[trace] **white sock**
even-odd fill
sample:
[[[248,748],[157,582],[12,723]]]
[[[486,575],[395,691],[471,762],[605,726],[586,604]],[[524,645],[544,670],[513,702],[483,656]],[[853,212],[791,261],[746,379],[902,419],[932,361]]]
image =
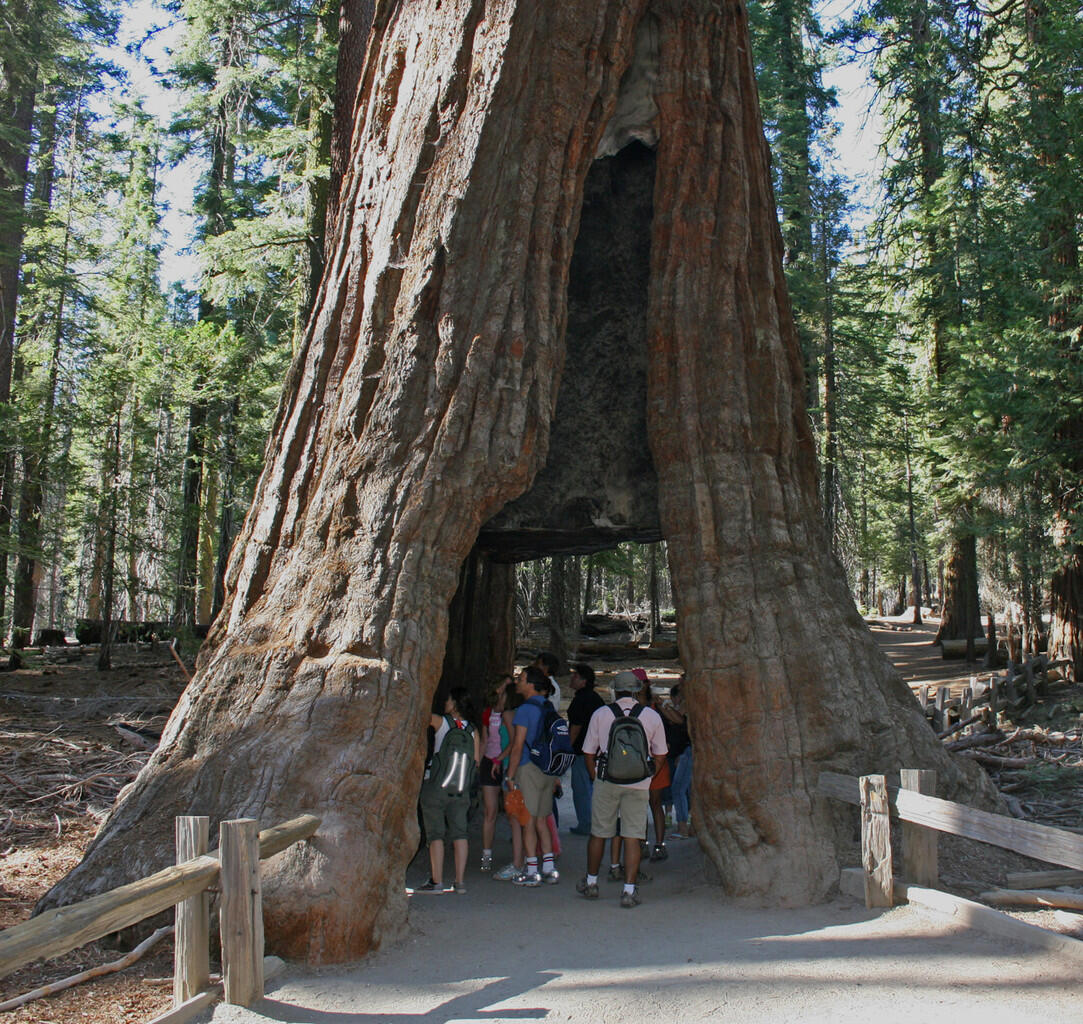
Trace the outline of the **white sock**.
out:
[[[548,874],[555,870],[554,858],[552,854],[547,854],[543,856],[542,865],[543,873]]]
[[[625,883],[623,887],[623,892],[629,894],[634,893],[636,887],[634,883]]]
[[[588,873],[586,876],[586,881],[588,885],[596,885],[598,881],[598,875],[592,875]]]
[[[492,853],[492,849],[483,849],[482,852],[483,859],[491,859]]]
[[[536,857],[528,857],[526,860],[526,874],[538,874],[538,861]]]

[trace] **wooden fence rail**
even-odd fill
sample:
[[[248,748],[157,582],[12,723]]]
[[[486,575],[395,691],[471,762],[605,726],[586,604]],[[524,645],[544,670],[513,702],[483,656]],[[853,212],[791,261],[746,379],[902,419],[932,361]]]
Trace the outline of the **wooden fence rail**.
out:
[[[37,959],[55,957],[129,926],[197,896],[218,882],[223,869],[216,850],[76,904],[47,911],[28,921],[0,932],[0,978]],[[319,817],[303,815],[258,834],[258,859],[265,859],[314,834],[321,823]],[[252,888],[252,861],[255,847],[253,842],[252,854],[245,853],[245,886]],[[240,909],[250,920],[250,929],[256,931],[251,906]],[[262,963],[262,933],[260,924],[259,935],[259,954]],[[247,821],[223,824],[247,825]],[[258,869],[255,889],[258,896]]]
[[[1068,831],[978,810],[964,805],[905,789],[887,787],[890,811],[902,821],[995,845],[1046,862],[1083,871],[1083,836]],[[855,777],[824,771],[819,778],[818,788],[821,794],[860,806],[859,780]]]

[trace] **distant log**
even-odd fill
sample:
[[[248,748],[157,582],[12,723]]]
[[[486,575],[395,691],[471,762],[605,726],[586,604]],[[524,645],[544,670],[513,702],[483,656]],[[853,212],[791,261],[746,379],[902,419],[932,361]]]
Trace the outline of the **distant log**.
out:
[[[944,660],[965,658],[967,654],[967,640],[963,639],[941,640],[942,656]],[[983,637],[974,637],[973,642],[975,655],[984,654],[987,647],[987,639]]]
[[[678,660],[678,648],[676,644],[657,644],[647,647],[632,643],[613,643],[584,641],[578,644],[579,658],[597,658],[609,660]]]

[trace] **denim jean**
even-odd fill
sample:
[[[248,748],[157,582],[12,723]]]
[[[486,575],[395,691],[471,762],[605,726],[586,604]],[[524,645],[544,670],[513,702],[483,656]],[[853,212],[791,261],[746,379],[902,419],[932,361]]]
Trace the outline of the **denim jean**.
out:
[[[577,818],[576,829],[581,832],[590,832],[591,822],[592,784],[587,769],[584,754],[575,756],[571,770],[571,778],[573,801]]]
[[[688,823],[690,814],[689,807],[689,797],[692,779],[692,748],[688,747],[678,756],[672,776],[671,787],[673,799],[675,819],[677,823]]]

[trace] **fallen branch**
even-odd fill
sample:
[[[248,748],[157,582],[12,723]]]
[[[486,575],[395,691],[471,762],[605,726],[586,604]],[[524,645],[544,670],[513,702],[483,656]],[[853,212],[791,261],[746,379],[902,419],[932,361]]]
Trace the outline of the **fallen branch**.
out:
[[[1049,888],[1063,885],[1076,886],[1083,886],[1083,871],[1068,869],[1053,869],[1047,870],[1010,873],[1006,876],[1006,888],[1019,889]]]
[[[169,650],[175,660],[180,667],[185,676],[186,679],[190,684],[192,677],[183,661],[177,652],[176,647],[176,639],[175,637],[169,646]]]
[[[977,747],[998,745],[1004,742],[1003,733],[999,731],[979,733],[945,744],[945,749],[954,752]]]
[[[984,902],[996,905],[1017,906],[1028,906],[1083,911],[1083,893],[1062,892],[1055,890],[1010,890],[998,888],[981,894],[979,898]]]
[[[51,995],[96,977],[122,970],[139,960],[148,950],[164,937],[173,932],[173,925],[168,925],[158,929],[121,959],[92,968],[56,982],[45,985],[22,995],[0,1003],[0,1012],[17,1008],[37,999]]]
[[[1008,768],[1025,768],[1041,763],[1041,759],[1034,757],[1025,758],[1017,757],[1007,757],[980,750],[963,750],[958,752],[958,756],[972,759],[989,767]]]

